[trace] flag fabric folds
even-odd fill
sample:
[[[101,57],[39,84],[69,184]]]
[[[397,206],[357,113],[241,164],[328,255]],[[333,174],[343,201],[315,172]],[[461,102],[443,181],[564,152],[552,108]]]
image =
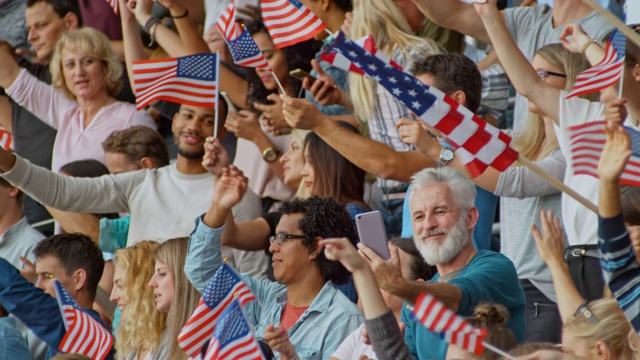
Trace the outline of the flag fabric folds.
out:
[[[457,148],[463,148],[468,155],[462,159],[473,176],[481,174],[490,165],[499,171],[503,171],[511,165],[519,156],[518,152],[509,146],[511,138],[507,135],[476,116],[469,110],[439,90],[433,87],[429,87],[410,75],[401,71],[368,52],[347,38],[341,31],[332,45],[334,50],[339,52],[353,63],[357,63],[362,70],[393,95],[428,124],[442,132],[447,138],[447,142]]]
[[[584,124],[572,126],[567,129],[570,137],[570,142],[569,147],[571,155],[571,161],[574,174],[587,175],[598,178],[597,169],[606,141],[606,134],[603,128],[607,122],[603,121],[596,121]],[[627,164],[621,176],[620,183],[636,186],[640,186],[640,132],[629,127],[624,126],[631,139],[632,155]]]
[[[67,330],[58,348],[60,352],[83,354],[93,359],[102,360],[109,354],[112,349],[114,339],[110,331],[80,308],[58,281],[54,279],[54,285],[58,302],[66,330]]]
[[[119,9],[118,0],[106,0],[112,8],[115,14],[118,15],[119,13]]]
[[[419,297],[412,311],[417,320],[430,331],[435,333],[446,342],[457,346],[467,351],[476,355],[481,355],[484,351],[485,347],[483,344],[484,339],[488,336],[486,329],[475,328],[466,322],[463,317],[458,315],[430,294],[423,293]]]
[[[300,42],[308,40],[326,29],[325,24],[311,11],[307,8],[298,0],[260,0],[263,21],[277,49],[296,44]]]
[[[366,76],[366,73],[359,67],[363,64],[352,62],[345,56],[331,48],[327,48],[320,54],[320,59],[331,64],[336,67],[343,70]],[[368,35],[355,41],[356,45],[357,44],[384,62],[393,66],[398,70],[405,71],[402,67],[390,58],[383,52],[378,50],[372,35]]]
[[[566,98],[569,98],[602,90],[613,85],[620,80],[623,71],[626,46],[626,38],[624,34],[618,30],[614,31],[607,43],[605,56],[599,63],[588,69],[580,73],[576,78],[573,88]]]
[[[203,360],[234,360],[238,359],[255,360],[259,360],[264,359],[262,352],[245,315],[240,304],[237,299],[233,299],[220,316],[218,323],[214,331],[213,336]]]
[[[215,107],[217,100],[218,86],[217,82],[219,63],[219,58],[217,54],[199,54],[184,57],[134,61],[132,66],[133,72],[133,84],[136,96],[137,109],[140,110],[150,103],[157,100],[163,100],[200,107]]]
[[[216,324],[225,308],[235,299],[236,297],[243,306],[248,302],[256,299],[254,294],[239,276],[234,269],[227,264],[223,263],[207,286],[197,307],[190,319],[186,323],[179,335],[178,340],[179,345],[189,356],[193,358],[199,355],[204,344],[211,336]]]
[[[235,22],[235,5],[233,0],[225,9],[225,10],[219,17],[216,25],[228,46],[233,59],[234,63],[240,66],[258,68],[269,68],[268,63],[249,32]]]
[[[225,8],[218,18],[216,25],[221,35],[226,39],[234,39],[240,34],[242,27],[238,28],[235,19],[235,2],[232,0]]]

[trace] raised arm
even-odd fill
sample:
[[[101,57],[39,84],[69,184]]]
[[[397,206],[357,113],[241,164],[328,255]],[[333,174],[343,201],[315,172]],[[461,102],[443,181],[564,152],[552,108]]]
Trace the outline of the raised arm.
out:
[[[61,211],[50,207],[46,207],[47,210],[60,225],[64,232],[69,233],[81,233],[86,235],[97,245],[99,245],[100,225],[100,221],[97,216],[89,213],[84,213]]]
[[[144,51],[145,48],[142,42],[134,12],[128,6],[126,0],[119,0],[120,16],[123,35],[124,58],[125,60],[126,68],[129,79],[133,79],[132,66],[133,61],[146,59],[147,57]],[[135,95],[135,87],[131,86],[131,88]]]
[[[435,166],[435,162],[416,151],[398,152],[386,145],[352,132],[333,121],[325,115],[314,105],[306,99],[296,99],[284,96],[284,111],[285,118],[289,125],[295,128],[312,130],[328,144],[346,158],[360,168],[381,178],[408,182],[413,174],[425,168]]]
[[[482,22],[475,12],[472,6],[461,1],[441,0],[413,0],[420,10],[431,20],[440,26],[460,32],[466,35],[472,36],[477,39],[484,42],[491,42]]]
[[[539,77],[529,62],[521,52],[511,37],[506,27],[503,14],[496,8],[496,0],[488,0],[483,4],[475,3],[475,8],[485,26],[486,30],[501,63],[508,75],[517,92],[524,96],[534,103],[546,114],[556,121],[559,116],[559,104],[560,90],[549,85]]]

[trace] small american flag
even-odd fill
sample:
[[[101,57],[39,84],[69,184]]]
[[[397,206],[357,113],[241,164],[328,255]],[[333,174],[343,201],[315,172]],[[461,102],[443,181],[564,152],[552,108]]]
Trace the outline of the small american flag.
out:
[[[340,69],[362,75],[367,75],[360,67],[362,64],[352,62],[345,56],[331,48],[328,48],[320,54],[320,59],[327,62]],[[354,42],[364,49],[384,62],[393,66],[398,70],[405,71],[402,67],[390,58],[383,52],[378,50],[372,35],[368,35]]]
[[[623,71],[626,46],[626,38],[624,34],[618,30],[614,30],[612,35],[607,44],[604,58],[599,63],[588,69],[580,73],[576,78],[573,88],[566,98],[568,98],[598,91],[604,89],[613,85],[620,80]]]
[[[218,19],[217,26],[224,39],[228,46],[235,64],[245,67],[262,68],[270,68],[264,56],[251,36],[244,28],[235,22],[235,8],[234,1],[232,1]]]
[[[465,164],[473,176],[481,174],[488,165],[499,171],[503,171],[511,165],[519,156],[518,152],[509,146],[511,138],[507,135],[479,118],[469,110],[441,91],[433,87],[429,87],[410,75],[385,62],[348,39],[341,31],[331,46],[353,62],[359,64],[361,69],[428,124],[437,129],[447,136],[447,142],[457,148],[463,148],[468,154]]]
[[[224,38],[229,39],[233,39],[237,37],[242,31],[242,27],[236,23],[235,18],[235,2],[232,0],[220,15],[217,21],[216,25],[220,33]]]
[[[7,131],[4,127],[0,126],[0,147],[1,147],[6,150],[10,150],[12,147],[12,137],[11,133]]]
[[[598,178],[597,169],[606,141],[606,134],[603,129],[606,123],[605,121],[597,121],[573,126],[568,128],[568,132],[570,136],[570,145],[571,161],[574,173],[575,175],[587,175]],[[621,176],[621,183],[636,186],[640,186],[640,132],[629,127],[624,126],[631,139],[632,155],[627,164]]]
[[[140,110],[150,103],[156,100],[162,100],[202,107],[212,107],[216,106],[218,88],[217,83],[217,76],[219,64],[219,58],[217,54],[199,54],[184,57],[134,61],[132,66],[133,72],[133,83],[136,96],[137,109]]]
[[[253,293],[235,271],[228,264],[223,263],[207,286],[202,298],[193,314],[183,328],[178,338],[178,342],[182,349],[191,357],[195,357],[199,354],[205,342],[209,339],[216,324],[225,308],[237,297],[243,306],[248,302],[256,299]]]
[[[214,331],[213,336],[203,360],[234,360],[238,359],[257,360],[265,359],[256,340],[252,330],[246,318],[239,302],[235,298],[226,308],[220,316],[218,323]]]
[[[82,310],[70,296],[58,281],[54,279],[54,285],[58,302],[64,322],[66,332],[58,348],[60,352],[82,354],[94,359],[103,360],[109,354],[112,349],[114,339],[110,332],[96,320]]]
[[[312,38],[319,33],[326,29],[325,24],[312,12],[307,8],[298,0],[260,0],[263,21],[270,34],[276,48],[280,49]]]
[[[457,346],[473,354],[480,355],[483,353],[485,348],[483,342],[488,335],[486,329],[475,328],[469,324],[461,317],[448,308],[441,302],[431,295],[423,293],[419,297],[412,311],[419,322],[429,330],[437,334],[446,342]]]
[[[118,0],[106,0],[112,8],[116,15],[120,14],[119,13],[119,9]]]

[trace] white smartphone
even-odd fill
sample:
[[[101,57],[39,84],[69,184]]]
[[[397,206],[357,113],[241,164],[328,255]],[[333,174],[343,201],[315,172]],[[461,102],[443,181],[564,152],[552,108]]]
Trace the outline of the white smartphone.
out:
[[[220,94],[224,99],[227,105],[227,107],[228,111],[237,112],[239,111],[237,109],[231,100],[226,92],[220,92]]]
[[[356,225],[360,241],[375,252],[379,256],[385,260],[390,259],[390,255],[384,222],[380,211],[373,211],[371,212],[363,213],[356,215]]]

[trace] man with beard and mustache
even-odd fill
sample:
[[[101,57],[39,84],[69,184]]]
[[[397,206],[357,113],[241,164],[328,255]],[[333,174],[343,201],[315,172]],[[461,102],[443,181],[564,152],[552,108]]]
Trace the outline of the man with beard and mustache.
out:
[[[2,177],[45,205],[61,210],[88,213],[131,213],[127,245],[131,245],[143,240],[155,240],[162,242],[171,238],[188,236],[193,228],[193,219],[208,210],[213,192],[214,178],[221,173],[222,166],[228,165],[228,159],[218,140],[206,139],[214,134],[215,109],[183,105],[173,117],[172,128],[178,152],[177,161],[173,164],[155,169],[148,169],[108,175],[98,178],[74,178],[61,176],[43,168],[35,166],[10,152],[0,150],[0,169],[5,172]],[[230,260],[243,271],[265,277],[269,261],[264,252],[247,253],[243,251],[241,255],[253,257],[239,259],[230,254]],[[251,220],[260,215],[260,201],[255,193],[248,191],[240,202],[232,209],[236,221]],[[215,164],[209,159],[203,163],[205,143],[219,150]],[[225,119],[227,110],[225,102],[220,102],[219,119]],[[221,120],[219,133],[224,136]]]
[[[409,197],[415,244],[427,263],[436,266],[438,273],[427,283],[407,280],[401,274],[397,248],[391,248],[391,258],[385,261],[361,244],[360,249],[372,267],[381,288],[387,292],[402,298],[412,305],[421,293],[430,293],[459,314],[465,316],[470,315],[477,304],[485,302],[501,304],[509,310],[510,319],[507,325],[521,342],[524,337],[524,320],[525,298],[514,266],[508,258],[501,254],[486,250],[477,251],[470,240],[478,218],[478,211],[474,206],[476,190],[472,181],[460,172],[454,169],[444,167],[435,169],[425,169],[413,175]],[[406,325],[405,340],[413,356],[418,359],[445,359],[448,344],[414,320],[409,309],[403,308],[401,320]]]

